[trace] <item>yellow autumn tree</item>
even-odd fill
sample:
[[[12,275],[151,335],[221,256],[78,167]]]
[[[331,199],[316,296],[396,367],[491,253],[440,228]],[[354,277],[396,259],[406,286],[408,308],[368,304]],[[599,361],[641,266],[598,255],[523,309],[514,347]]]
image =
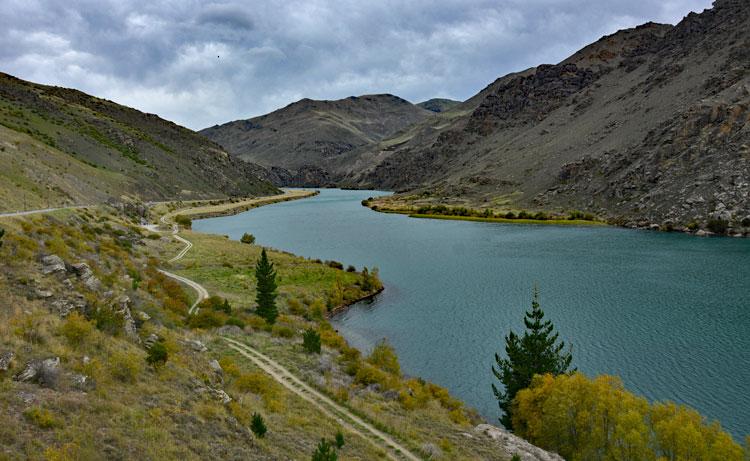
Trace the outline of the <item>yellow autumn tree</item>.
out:
[[[619,377],[601,376],[591,379],[579,373],[554,377],[550,375],[536,376],[530,387],[519,392],[514,402],[513,425],[517,434],[546,449],[557,452],[568,460],[647,461],[719,461],[742,461],[744,457],[742,448],[716,423],[709,424],[695,410],[669,402],[651,405],[643,398],[634,395],[625,390]]]

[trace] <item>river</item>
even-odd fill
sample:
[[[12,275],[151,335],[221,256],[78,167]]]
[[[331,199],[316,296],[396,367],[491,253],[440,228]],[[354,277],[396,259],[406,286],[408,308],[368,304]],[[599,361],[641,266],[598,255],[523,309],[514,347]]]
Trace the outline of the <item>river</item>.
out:
[[[363,198],[386,194],[373,191],[322,190],[319,197],[271,205],[233,216],[194,221],[194,230],[227,235],[236,240],[246,231],[255,235],[259,244],[314,258],[331,259],[358,266],[378,267],[386,289],[375,301],[354,306],[331,321],[352,345],[367,350],[384,337],[396,348],[404,372],[441,384],[496,423],[499,412],[491,391],[493,353],[503,351],[503,337],[511,328],[521,332],[523,312],[530,307],[534,283],[539,287],[542,308],[558,329],[561,338],[573,346],[574,365],[588,376],[605,373],[620,376],[628,389],[652,400],[667,399],[690,405],[711,419],[716,419],[739,440],[750,432],[750,239],[711,238],[604,227],[542,226],[420,219],[374,212],[360,205]]]

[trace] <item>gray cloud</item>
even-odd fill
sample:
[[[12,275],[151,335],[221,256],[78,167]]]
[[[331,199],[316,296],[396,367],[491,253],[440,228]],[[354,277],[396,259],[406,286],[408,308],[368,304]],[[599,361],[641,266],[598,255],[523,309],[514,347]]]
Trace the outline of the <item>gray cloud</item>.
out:
[[[675,23],[688,13],[710,7],[710,0],[435,0],[395,1],[342,0],[337,2],[317,0],[277,2],[268,0],[186,1],[88,0],[4,0],[0,15],[0,70],[29,80],[75,88],[147,111],[196,129],[234,119],[263,114],[301,98],[335,99],[357,94],[390,92],[414,101],[438,97],[466,99],[501,75],[539,64],[557,62],[605,34],[648,21]]]

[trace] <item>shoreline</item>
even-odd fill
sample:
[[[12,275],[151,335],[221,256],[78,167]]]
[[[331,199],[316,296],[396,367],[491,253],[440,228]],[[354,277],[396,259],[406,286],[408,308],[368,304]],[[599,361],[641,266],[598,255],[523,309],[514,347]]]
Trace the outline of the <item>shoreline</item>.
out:
[[[234,202],[230,201],[214,205],[188,207],[166,212],[160,219],[164,222],[168,220],[172,220],[179,215],[183,215],[196,220],[227,216],[232,216],[256,208],[267,205],[311,197],[321,194],[319,190],[287,190],[282,194],[270,196],[257,197]]]
[[[346,311],[352,306],[358,303],[370,300],[373,300],[376,296],[380,294],[385,290],[385,286],[384,286],[374,292],[373,292],[362,297],[351,301],[342,303],[342,304],[331,309],[326,313],[325,318],[328,320],[332,319],[333,317]]]
[[[450,220],[513,224],[542,225],[573,226],[600,227],[612,227],[612,225],[602,221],[576,220],[556,219],[542,220],[522,218],[514,219],[495,217],[467,216],[417,213],[413,210],[385,209],[380,208],[376,205],[365,205],[372,211],[389,214],[398,214],[405,215],[411,218],[422,219]]]
[[[320,194],[320,190],[303,190],[293,189],[291,190],[285,190],[284,194],[250,199],[234,203],[226,203],[214,205],[185,208],[169,212],[160,218],[165,222],[171,219],[173,220],[175,216],[184,215],[196,220],[225,216],[232,216],[247,211],[267,205],[312,197],[316,196]],[[341,304],[327,311],[324,317],[327,321],[334,316],[343,312],[353,305],[362,302],[373,299],[385,290],[385,286],[379,289],[353,300]]]

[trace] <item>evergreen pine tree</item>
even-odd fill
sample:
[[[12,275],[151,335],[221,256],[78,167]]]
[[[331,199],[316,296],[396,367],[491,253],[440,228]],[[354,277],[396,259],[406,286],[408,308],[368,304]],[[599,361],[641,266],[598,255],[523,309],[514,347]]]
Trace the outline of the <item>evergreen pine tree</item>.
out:
[[[312,456],[312,461],[337,461],[337,455],[331,443],[325,439],[321,439],[321,440]]]
[[[278,311],[275,302],[277,294],[276,273],[273,265],[268,258],[264,248],[256,265],[255,274],[257,282],[257,292],[256,296],[257,308],[256,312],[260,316],[265,319],[268,324],[273,324],[278,316]]]
[[[263,419],[261,415],[257,413],[253,413],[251,421],[251,430],[257,437],[262,438],[264,437],[267,431],[267,428]]]
[[[525,313],[524,322],[526,330],[521,338],[512,331],[505,338],[505,348],[507,359],[495,354],[496,367],[492,366],[492,371],[495,376],[503,385],[504,391],[499,390],[493,383],[492,389],[504,414],[499,420],[507,429],[512,430],[512,404],[517,392],[528,387],[531,383],[533,376],[539,374],[548,374],[559,375],[567,372],[571,364],[572,356],[570,352],[565,350],[565,345],[563,341],[558,342],[558,333],[554,332],[554,327],[550,320],[544,320],[544,314],[539,305],[537,287],[534,291],[531,311]]]

